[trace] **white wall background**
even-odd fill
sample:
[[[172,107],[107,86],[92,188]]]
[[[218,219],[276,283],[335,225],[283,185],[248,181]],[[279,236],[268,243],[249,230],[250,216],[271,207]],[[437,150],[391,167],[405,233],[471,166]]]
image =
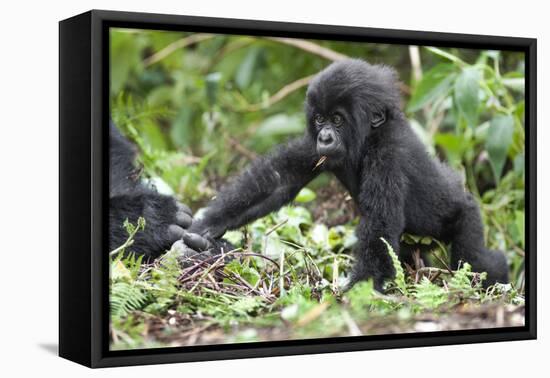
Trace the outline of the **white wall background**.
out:
[[[57,341],[58,151],[58,21],[93,8],[165,13],[407,29],[534,37],[538,38],[538,123],[539,151],[538,191],[540,197],[550,189],[546,166],[550,161],[548,120],[549,56],[550,27],[545,1],[415,0],[354,1],[350,0],[327,1],[267,0],[246,1],[242,0],[169,0],[86,0],[66,2],[7,0],[1,4],[0,35],[0,249],[2,256],[0,279],[0,376],[9,377],[41,375],[51,376],[166,377],[180,376],[221,377],[296,377],[303,373],[310,377],[329,377],[345,375],[376,376],[519,377],[532,372],[539,377],[549,373],[541,368],[549,366],[550,333],[547,321],[549,274],[541,275],[542,267],[548,266],[547,215],[550,211],[550,200],[539,198],[539,296],[539,341],[533,341],[332,354],[111,369],[91,371],[54,355]]]

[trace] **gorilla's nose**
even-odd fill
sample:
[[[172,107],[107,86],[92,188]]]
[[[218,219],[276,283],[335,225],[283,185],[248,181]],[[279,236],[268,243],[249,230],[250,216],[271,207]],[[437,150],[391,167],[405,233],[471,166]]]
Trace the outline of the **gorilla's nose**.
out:
[[[332,132],[328,130],[321,130],[318,136],[318,143],[326,146],[332,145],[334,141],[334,137]]]

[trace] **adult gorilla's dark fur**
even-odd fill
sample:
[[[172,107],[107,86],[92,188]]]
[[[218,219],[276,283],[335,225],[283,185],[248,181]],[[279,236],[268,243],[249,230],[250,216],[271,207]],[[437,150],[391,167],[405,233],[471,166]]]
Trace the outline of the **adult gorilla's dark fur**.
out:
[[[203,238],[196,235],[189,236],[185,231],[192,223],[192,213],[188,207],[176,201],[174,197],[160,194],[154,189],[143,183],[140,179],[138,170],[134,165],[136,153],[134,146],[122,136],[115,126],[110,124],[110,170],[109,197],[110,201],[109,224],[110,229],[109,244],[110,251],[123,244],[128,236],[123,226],[123,222],[127,219],[135,225],[139,217],[144,217],[146,221],[145,230],[136,234],[131,250],[140,255],[144,255],[146,259],[155,258],[165,251],[170,249],[175,242],[185,239],[185,243],[177,246],[184,257],[189,257],[194,254],[193,250],[208,249],[209,243]]]
[[[354,251],[357,261],[351,276],[351,285],[360,280],[373,279],[377,289],[381,290],[384,280],[394,277],[394,269],[382,237],[388,241],[396,251],[400,251],[400,237],[404,232],[420,235],[429,235],[452,244],[451,264],[454,269],[463,261],[470,262],[474,271],[489,273],[486,285],[509,280],[506,257],[500,252],[488,250],[484,245],[483,226],[478,206],[472,195],[466,192],[459,176],[444,164],[429,156],[425,147],[413,132],[400,108],[400,98],[395,71],[385,66],[371,65],[359,59],[336,62],[317,75],[308,87],[306,103],[307,131],[305,135],[281,146],[269,156],[257,160],[244,172],[223,189],[209,206],[202,219],[193,224],[191,231],[218,237],[227,230],[236,228],[274,211],[293,199],[302,187],[324,170],[333,173],[351,194],[361,214],[361,220],[356,231],[358,242]],[[411,252],[402,248],[400,254],[402,259],[411,258],[403,255]],[[322,156],[328,157],[320,167],[315,167]]]

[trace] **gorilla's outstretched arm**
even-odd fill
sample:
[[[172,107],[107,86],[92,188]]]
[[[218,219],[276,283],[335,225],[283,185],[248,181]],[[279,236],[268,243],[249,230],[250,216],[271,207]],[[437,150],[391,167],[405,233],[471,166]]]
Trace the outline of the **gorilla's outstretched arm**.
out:
[[[278,209],[293,199],[304,185],[313,179],[320,171],[314,168],[319,156],[311,142],[302,137],[280,146],[271,154],[256,160],[241,174],[234,179],[220,191],[218,195],[210,204],[201,219],[195,221],[190,229],[190,232],[205,233],[214,238],[222,236],[225,231],[237,228]]]

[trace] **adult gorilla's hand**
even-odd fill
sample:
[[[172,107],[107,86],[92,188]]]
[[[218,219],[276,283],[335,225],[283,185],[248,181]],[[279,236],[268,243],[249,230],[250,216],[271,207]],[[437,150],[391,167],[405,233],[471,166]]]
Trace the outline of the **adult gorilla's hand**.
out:
[[[183,237],[185,230],[192,226],[193,220],[193,215],[191,209],[187,205],[177,202],[176,203],[176,210],[174,216],[174,223],[168,227],[168,237],[174,241],[174,242]]]
[[[176,252],[180,260],[184,266],[192,265],[194,262],[207,260],[216,256],[224,254],[234,249],[234,246],[225,240],[221,239],[215,239],[195,233],[185,231],[183,234],[181,239],[175,242],[172,246],[172,250]]]

